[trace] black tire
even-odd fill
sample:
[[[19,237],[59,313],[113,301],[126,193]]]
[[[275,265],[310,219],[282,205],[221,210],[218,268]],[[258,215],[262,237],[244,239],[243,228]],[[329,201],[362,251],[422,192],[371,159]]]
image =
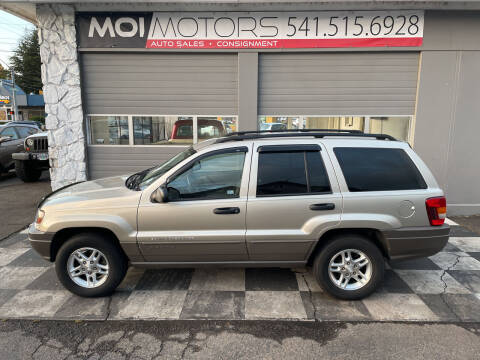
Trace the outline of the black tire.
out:
[[[21,179],[22,181],[27,182],[33,182],[38,181],[43,171],[39,169],[34,166],[34,164],[30,161],[25,161],[15,160],[15,169],[17,177]]]
[[[55,266],[57,275],[60,281],[68,290],[77,295],[84,297],[98,297],[107,296],[114,292],[116,288],[122,281],[126,273],[128,266],[128,262],[122,250],[114,243],[109,239],[99,234],[93,233],[84,233],[73,236],[61,246],[56,257]],[[94,248],[102,252],[107,259],[109,267],[108,274],[106,281],[98,287],[90,288],[83,287],[77,284],[70,278],[67,268],[67,262],[70,255],[75,251],[84,247],[89,247]]]
[[[364,298],[374,292],[380,286],[383,281],[385,266],[385,262],[382,253],[376,245],[363,236],[355,234],[345,234],[347,235],[336,236],[330,240],[316,257],[313,266],[313,273],[320,286],[327,292],[337,298],[347,300],[356,300]],[[328,269],[330,261],[338,252],[349,249],[354,249],[362,251],[370,260],[372,267],[372,273],[369,281],[359,289],[351,290],[341,289],[334,283],[330,277]]]

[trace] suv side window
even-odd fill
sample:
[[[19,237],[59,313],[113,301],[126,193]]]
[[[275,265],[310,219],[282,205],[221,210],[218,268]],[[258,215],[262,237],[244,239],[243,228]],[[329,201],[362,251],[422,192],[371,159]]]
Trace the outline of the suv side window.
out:
[[[7,137],[7,136],[11,137],[11,140],[15,140],[19,139],[19,138],[14,128],[12,127],[8,127],[2,131],[0,135],[0,136]]]
[[[321,157],[319,149],[312,151],[299,150],[281,151],[280,147],[271,151],[267,148],[264,152],[260,147],[258,162],[257,189],[256,193],[257,197],[276,196],[284,196],[314,193],[330,193],[331,189],[327,173]]]
[[[427,186],[422,176],[417,168],[406,152],[402,149],[384,148],[368,148],[336,147],[334,151],[343,173],[350,192],[373,191],[382,191],[403,190],[426,189]]]
[[[203,156],[196,160],[184,171],[167,184],[169,201],[193,200],[224,199],[237,198],[239,197],[244,164],[246,148],[237,149],[227,152],[214,152],[214,154]]]

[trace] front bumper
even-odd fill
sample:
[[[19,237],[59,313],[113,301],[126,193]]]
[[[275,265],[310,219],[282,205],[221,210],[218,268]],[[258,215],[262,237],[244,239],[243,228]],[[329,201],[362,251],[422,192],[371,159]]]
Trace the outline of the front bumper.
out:
[[[41,161],[47,161],[48,159],[48,153],[32,153],[23,152],[19,153],[13,153],[11,157],[15,160],[26,161],[30,160]]]
[[[442,250],[447,243],[449,238],[450,226],[446,224],[440,226],[414,227],[383,231],[384,242],[388,255],[389,259],[406,259],[420,257],[427,257],[435,254]]]
[[[51,261],[51,246],[54,235],[54,233],[40,231],[35,228],[35,224],[32,223],[29,227],[28,233],[28,237],[31,245],[34,250],[42,256],[45,260]]]

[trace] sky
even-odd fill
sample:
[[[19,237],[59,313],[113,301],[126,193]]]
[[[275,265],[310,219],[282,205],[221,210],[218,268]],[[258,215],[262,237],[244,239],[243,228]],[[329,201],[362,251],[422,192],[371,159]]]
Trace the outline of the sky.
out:
[[[20,18],[0,10],[0,62],[4,68],[6,67],[5,63],[9,64],[9,58],[12,54],[11,51],[15,49],[19,41],[25,33],[27,31],[35,28],[34,25]]]

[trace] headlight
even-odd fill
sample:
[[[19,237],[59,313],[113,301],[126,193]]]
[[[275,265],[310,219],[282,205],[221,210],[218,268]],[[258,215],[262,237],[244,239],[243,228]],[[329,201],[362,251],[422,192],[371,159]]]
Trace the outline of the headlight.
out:
[[[36,225],[40,225],[42,222],[44,218],[45,214],[46,213],[42,210],[38,210],[37,212],[35,221]]]
[[[26,140],[26,144],[29,146],[33,146],[34,142],[34,140],[30,138]]]

